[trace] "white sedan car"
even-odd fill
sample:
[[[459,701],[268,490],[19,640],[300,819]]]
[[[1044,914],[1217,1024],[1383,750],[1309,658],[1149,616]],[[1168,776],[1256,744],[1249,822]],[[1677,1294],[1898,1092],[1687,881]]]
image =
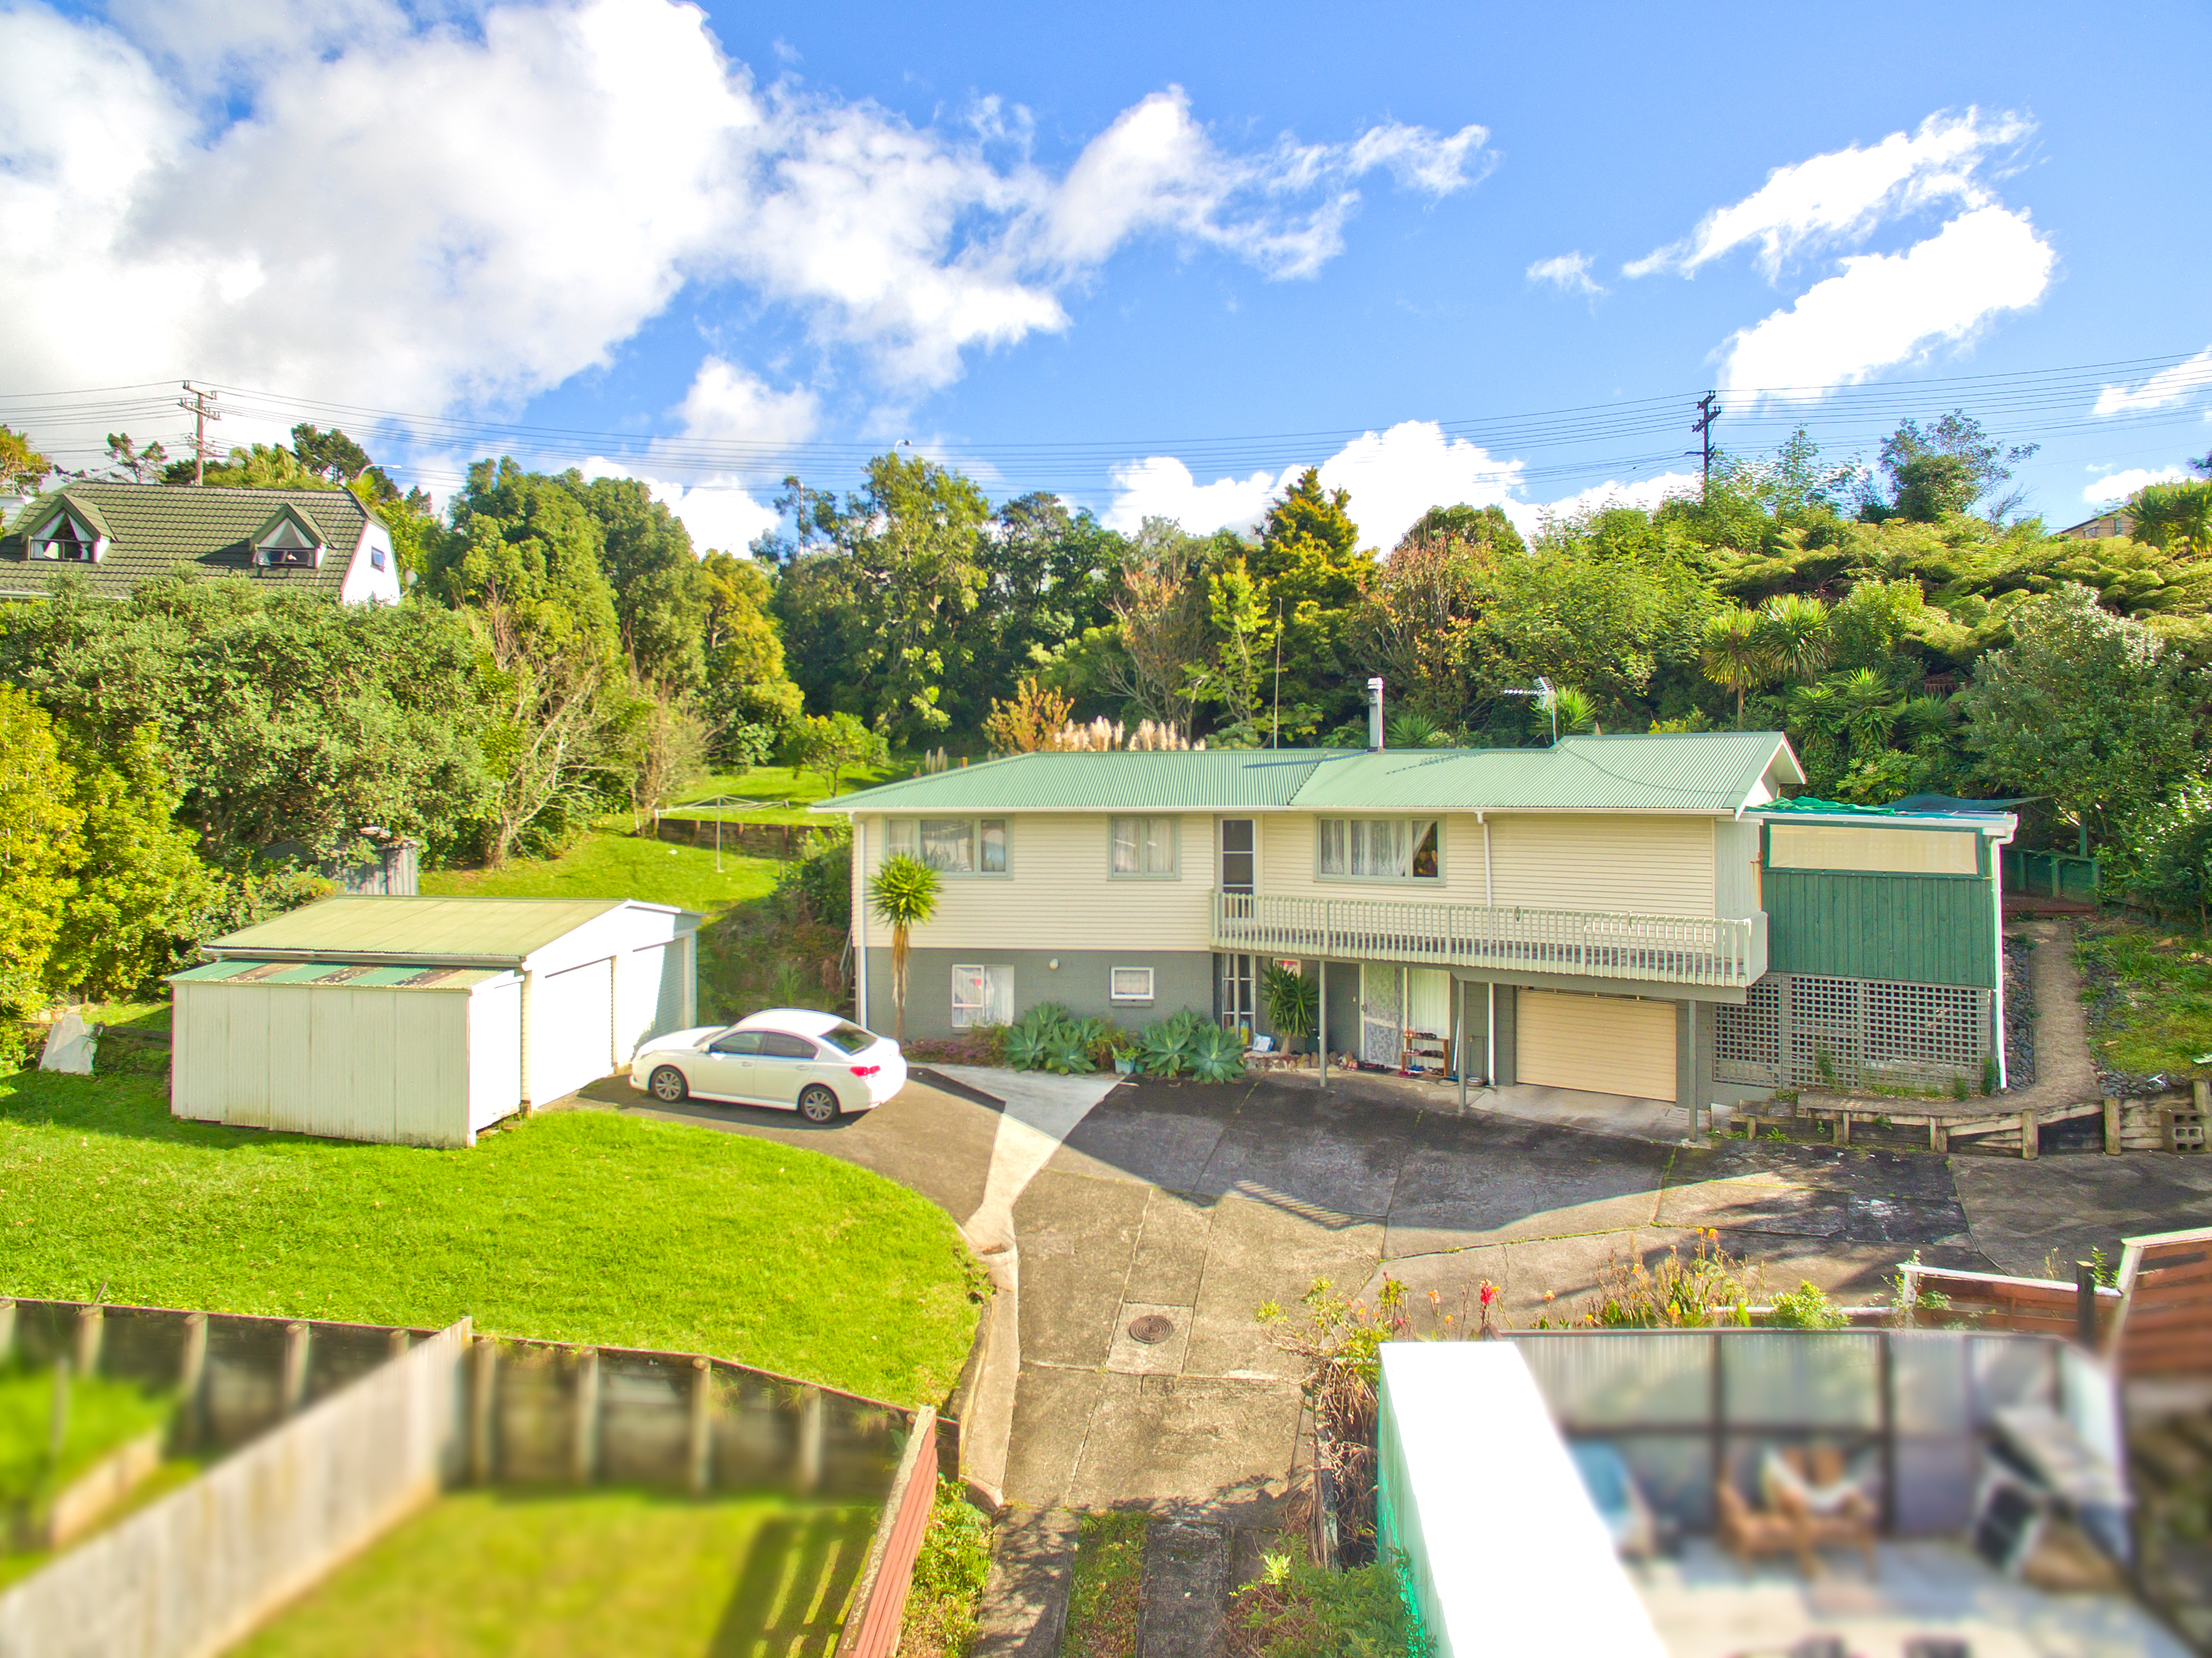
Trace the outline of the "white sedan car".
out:
[[[835,1015],[803,1009],[771,1009],[750,1015],[733,1025],[682,1030],[647,1040],[635,1054],[629,1074],[630,1085],[671,1104],[689,1097],[795,1109],[810,1123],[828,1124],[842,1114],[866,1111],[893,1097],[904,1085],[908,1070],[897,1043]]]

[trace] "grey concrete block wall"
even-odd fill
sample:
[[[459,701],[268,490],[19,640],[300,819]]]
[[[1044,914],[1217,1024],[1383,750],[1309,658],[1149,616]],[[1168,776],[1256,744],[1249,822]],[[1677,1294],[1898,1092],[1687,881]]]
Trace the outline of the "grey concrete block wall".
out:
[[[957,1035],[951,1023],[951,971],[955,965],[1009,967],[1013,970],[1013,1015],[1018,1018],[1042,1003],[1058,1002],[1079,1017],[1100,1017],[1133,1031],[1183,1008],[1212,1017],[1215,999],[1215,958],[1210,951],[965,950],[916,949],[910,954],[904,1029],[908,1038],[944,1038]],[[871,1029],[888,1034],[895,1025],[891,965],[888,946],[872,945],[868,952],[868,1022]],[[1154,972],[1154,997],[1150,1003],[1115,1002],[1109,995],[1110,971],[1115,967],[1150,967]]]

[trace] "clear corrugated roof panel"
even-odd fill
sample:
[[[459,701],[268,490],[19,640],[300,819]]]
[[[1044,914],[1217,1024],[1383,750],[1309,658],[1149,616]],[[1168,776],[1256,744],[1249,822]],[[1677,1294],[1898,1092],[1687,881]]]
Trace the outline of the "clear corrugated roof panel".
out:
[[[210,942],[204,948],[225,956],[308,955],[342,962],[349,957],[417,957],[432,959],[519,961],[593,919],[623,906],[623,900],[433,897],[341,896],[324,900]]]
[[[169,976],[169,982],[209,982],[263,983],[321,988],[352,987],[465,991],[487,981],[508,975],[506,969],[441,969],[427,970],[411,966],[368,967],[337,963],[286,963],[235,958],[204,963]]]
[[[1494,810],[1733,812],[1742,806],[1784,744],[1776,732],[1729,732],[1571,738],[1546,749],[1126,752],[1016,756],[840,797],[830,809],[854,812],[1316,810],[1352,811]]]

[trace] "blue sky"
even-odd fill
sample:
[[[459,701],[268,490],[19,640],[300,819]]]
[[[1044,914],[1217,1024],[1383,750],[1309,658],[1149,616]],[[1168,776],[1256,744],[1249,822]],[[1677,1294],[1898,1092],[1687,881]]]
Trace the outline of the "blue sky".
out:
[[[1528,524],[1550,506],[1681,487],[1694,398],[1723,390],[1723,443],[1757,453],[1802,420],[1835,458],[1870,457],[1896,419],[1963,405],[2001,435],[2045,446],[2021,475],[2051,523],[2087,517],[2106,493],[2212,450],[2212,231],[2193,210],[2208,136],[2200,81],[2212,23],[2205,7],[1861,6],[1848,12],[1531,6],[692,9],[659,0],[550,0],[409,9],[379,0],[129,0],[65,9],[0,0],[0,216],[13,250],[0,275],[0,415],[77,461],[116,425],[176,442],[173,380],[190,375],[224,388],[222,441],[276,434],[302,416],[343,426],[442,492],[482,452],[652,477],[706,542],[736,546],[766,525],[776,479],[848,486],[866,453],[902,440],[970,471],[999,495],[1048,488],[1125,525],[1159,511],[1198,529],[1249,521],[1291,466],[1320,464],[1380,545],[1432,500],[1501,501]]]

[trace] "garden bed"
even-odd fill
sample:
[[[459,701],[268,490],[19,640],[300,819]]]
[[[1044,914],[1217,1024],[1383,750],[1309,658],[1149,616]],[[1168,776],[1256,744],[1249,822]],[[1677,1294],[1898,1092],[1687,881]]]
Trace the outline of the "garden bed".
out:
[[[2083,922],[2077,930],[2075,948],[2091,1044],[2102,1094],[2126,1098],[2158,1095],[2200,1077],[2212,1077],[2212,938],[2109,916]]]

